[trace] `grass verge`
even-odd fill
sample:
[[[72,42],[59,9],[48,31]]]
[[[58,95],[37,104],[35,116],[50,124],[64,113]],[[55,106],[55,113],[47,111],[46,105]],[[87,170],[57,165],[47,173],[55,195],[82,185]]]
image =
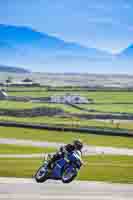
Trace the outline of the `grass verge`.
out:
[[[51,148],[47,147],[49,148],[40,147],[26,146],[22,146],[11,144],[12,145],[6,144],[0,144],[0,154],[26,154],[41,153],[48,153],[55,152],[56,150],[55,148]]]
[[[92,105],[86,104],[88,105],[82,105],[79,107],[87,109],[93,109],[98,111],[102,113],[102,112],[106,112],[110,113],[108,112],[114,113],[118,113],[116,112],[121,113],[128,113],[132,114],[133,112],[133,105],[131,104],[104,104],[106,105],[102,104],[101,105],[99,104],[100,105],[94,104],[90,104]]]
[[[98,155],[100,156],[93,156],[85,157],[84,160],[86,163],[86,165],[82,167],[80,172],[77,178],[78,180],[99,181],[117,182],[122,183],[133,183],[133,157],[125,156],[102,156]],[[42,161],[41,159],[12,159],[6,159],[2,158],[1,160],[0,158],[0,176],[11,177],[32,177],[32,176],[39,167],[41,165]]]
[[[118,137],[111,136],[107,136],[82,133],[72,132],[57,131],[41,130],[32,129],[22,128],[8,127],[4,127],[0,126],[0,138],[10,138],[23,139],[27,139],[35,141],[43,141],[56,142],[67,143],[71,142],[76,139],[80,139],[82,140],[84,144],[100,146],[105,146],[129,148],[133,148],[133,138],[123,137],[116,136]]]
[[[79,109],[71,107],[71,106],[63,104],[49,103],[43,103],[27,102],[22,102],[12,101],[2,100],[4,101],[0,101],[0,109],[18,110],[29,109],[45,107],[44,108],[46,107],[47,108],[61,109],[65,111],[63,112],[74,113],[86,113],[86,112],[81,110],[81,112]]]
[[[19,117],[1,116],[0,117],[0,121],[10,122],[11,121],[15,122],[30,123],[47,124],[55,126],[60,125],[58,126],[69,127],[73,127],[77,128],[84,127],[92,127],[108,129],[108,128],[114,130],[133,130],[133,125],[132,121],[120,120],[99,120],[92,120],[82,119],[74,117],[69,117],[57,116],[51,117],[47,116],[35,117],[25,117],[27,118],[22,117],[18,118]]]
[[[93,156],[85,157],[84,160],[86,164],[81,170],[79,174],[78,179],[82,180],[101,181],[113,182],[126,183],[133,183],[133,157],[127,156],[102,156],[98,155],[100,156]]]

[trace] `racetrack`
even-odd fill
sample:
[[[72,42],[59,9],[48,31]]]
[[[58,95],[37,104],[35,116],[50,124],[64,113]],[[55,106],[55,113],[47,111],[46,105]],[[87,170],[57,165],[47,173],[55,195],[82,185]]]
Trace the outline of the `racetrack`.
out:
[[[28,179],[8,178],[0,178],[0,199],[5,200],[37,200],[91,200],[132,200],[133,198],[133,185],[123,184],[112,184],[100,182],[86,182],[74,181],[73,183],[69,184],[63,184],[60,182],[52,181],[48,181],[45,183],[41,184],[37,183],[32,179]]]
[[[84,156],[93,155],[103,154],[108,155],[118,155],[133,156],[133,149],[123,148],[108,147],[100,146],[91,146],[85,145],[83,149],[83,154]],[[65,145],[64,143],[51,142],[43,141],[44,142],[38,141],[26,140],[22,139],[8,138],[0,138],[0,144],[11,144],[24,146],[28,146],[45,147],[53,147],[59,149],[59,147]],[[3,155],[0,155],[0,157],[3,157]],[[7,155],[9,157],[11,157],[11,155]],[[40,155],[38,155],[39,157],[40,157]],[[12,156],[15,157],[17,156]],[[5,156],[6,158],[6,154]],[[41,158],[42,156],[41,154]]]

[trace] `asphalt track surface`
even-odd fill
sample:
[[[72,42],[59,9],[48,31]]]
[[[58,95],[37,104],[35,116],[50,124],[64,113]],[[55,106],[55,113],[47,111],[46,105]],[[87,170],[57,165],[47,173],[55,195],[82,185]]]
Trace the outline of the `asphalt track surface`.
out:
[[[133,200],[133,185],[123,184],[113,184],[101,182],[85,182],[75,181],[69,184],[64,184],[58,181],[48,181],[42,184],[37,183],[32,179],[9,178],[0,178],[0,199],[3,200]]]

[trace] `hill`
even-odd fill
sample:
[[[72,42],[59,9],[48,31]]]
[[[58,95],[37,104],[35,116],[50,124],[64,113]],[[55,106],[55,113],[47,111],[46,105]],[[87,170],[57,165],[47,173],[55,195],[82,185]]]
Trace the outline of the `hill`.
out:
[[[33,71],[48,72],[57,73],[55,72],[64,73],[68,72],[72,73],[74,72],[81,73],[85,72],[90,73],[133,73],[132,65],[133,63],[133,59],[131,59],[133,54],[133,45],[126,49],[119,55],[113,55],[108,53],[108,52],[93,48],[89,48],[73,42],[68,42],[54,36],[36,31],[28,27],[23,27],[3,25],[1,23],[0,28],[0,63],[6,66],[19,66],[21,67],[26,66],[27,69]]]
[[[0,65],[0,72],[7,72],[11,73],[9,72],[14,73],[29,73],[29,70],[27,70],[23,68],[16,67],[6,66]]]
[[[71,72],[86,72],[90,70],[92,63],[96,68],[98,64],[96,60],[99,60],[99,63],[107,61],[112,56],[108,53],[94,48],[88,48],[79,44],[71,42],[66,42],[59,38],[43,33],[38,32],[30,28],[26,27],[21,27],[4,25],[0,25],[0,60],[4,65],[21,66],[28,66],[31,70],[35,71],[64,72],[64,71]]]
[[[128,58],[133,59],[133,44],[132,44],[130,45],[129,46],[129,47],[123,50],[120,55],[125,58]]]

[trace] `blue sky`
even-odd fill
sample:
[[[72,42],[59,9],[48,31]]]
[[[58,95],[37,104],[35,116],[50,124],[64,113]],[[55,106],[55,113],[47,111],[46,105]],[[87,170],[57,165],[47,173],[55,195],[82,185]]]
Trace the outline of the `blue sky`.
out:
[[[6,24],[24,26],[29,26],[36,30],[57,36],[67,41],[75,41],[81,44],[85,45],[89,47],[93,47],[106,50],[114,53],[118,52],[125,48],[133,42],[133,0],[0,0],[0,24]]]

